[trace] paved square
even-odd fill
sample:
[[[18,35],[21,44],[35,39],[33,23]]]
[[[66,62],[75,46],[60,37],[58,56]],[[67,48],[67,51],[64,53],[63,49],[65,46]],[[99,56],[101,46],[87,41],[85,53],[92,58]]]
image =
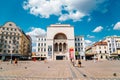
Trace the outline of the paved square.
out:
[[[0,80],[120,80],[120,61],[116,61],[118,60],[114,61],[98,61],[94,63],[93,61],[82,61],[82,66],[83,67],[79,68],[76,66],[74,67],[71,63],[70,61],[49,61],[46,63],[45,63],[42,61],[35,61],[37,62],[29,61],[20,61],[19,60],[18,65],[11,64],[8,62],[4,62],[0,63]]]

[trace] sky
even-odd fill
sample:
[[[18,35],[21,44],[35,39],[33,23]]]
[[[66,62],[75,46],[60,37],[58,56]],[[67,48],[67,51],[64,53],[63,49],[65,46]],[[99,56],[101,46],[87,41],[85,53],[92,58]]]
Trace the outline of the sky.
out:
[[[69,24],[74,27],[75,36],[76,35],[83,35],[85,39],[86,44],[90,44],[103,39],[107,36],[120,36],[120,4],[119,6],[120,0],[0,0],[0,26],[4,25],[6,22],[11,21],[13,22],[22,29],[25,33],[30,35],[31,36],[33,41],[31,42],[35,43],[35,36],[40,35],[45,35],[47,27],[52,24]]]

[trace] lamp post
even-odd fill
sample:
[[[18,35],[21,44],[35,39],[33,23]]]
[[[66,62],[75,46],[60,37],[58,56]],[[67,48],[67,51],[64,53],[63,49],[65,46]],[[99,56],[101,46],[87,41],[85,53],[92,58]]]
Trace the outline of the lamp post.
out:
[[[94,64],[96,62],[95,57],[95,52],[94,55]]]
[[[11,54],[11,58],[10,61],[12,65],[12,52]]]

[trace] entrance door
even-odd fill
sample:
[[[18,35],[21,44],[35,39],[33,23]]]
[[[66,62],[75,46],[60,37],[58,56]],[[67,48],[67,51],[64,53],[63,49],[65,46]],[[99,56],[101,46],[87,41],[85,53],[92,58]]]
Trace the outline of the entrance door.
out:
[[[66,56],[56,56],[56,60],[64,60],[64,57]]]

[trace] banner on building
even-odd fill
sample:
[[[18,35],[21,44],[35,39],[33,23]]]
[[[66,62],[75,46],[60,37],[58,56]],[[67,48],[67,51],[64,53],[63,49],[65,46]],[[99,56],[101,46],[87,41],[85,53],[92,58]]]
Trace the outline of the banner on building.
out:
[[[48,45],[48,54],[49,58],[52,58],[52,45]]]
[[[70,59],[74,59],[74,49],[72,48],[69,49]]]

